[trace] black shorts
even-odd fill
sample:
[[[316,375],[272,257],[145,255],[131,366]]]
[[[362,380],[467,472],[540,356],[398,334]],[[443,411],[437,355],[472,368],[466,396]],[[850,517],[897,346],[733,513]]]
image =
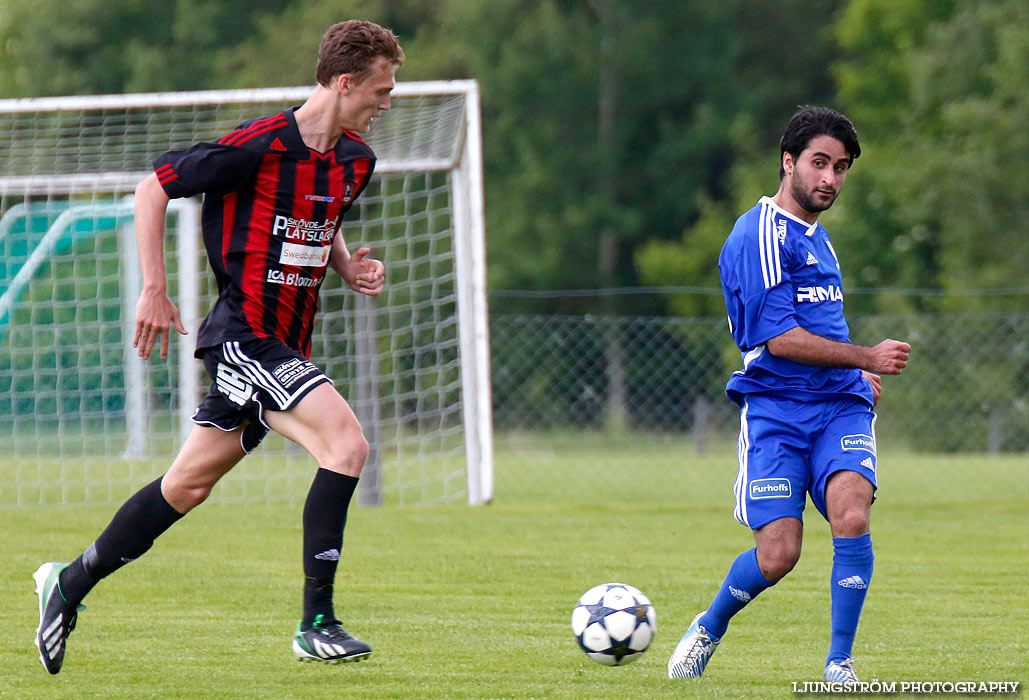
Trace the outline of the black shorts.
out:
[[[281,411],[289,409],[318,385],[332,381],[319,368],[297,351],[290,348],[276,338],[262,338],[246,341],[231,341],[203,349],[198,352],[213,383],[206,397],[194,412],[193,421],[199,425],[212,426],[225,431],[235,430],[246,422],[241,438],[241,446],[248,453],[255,449],[270,428],[262,417],[265,410]]]

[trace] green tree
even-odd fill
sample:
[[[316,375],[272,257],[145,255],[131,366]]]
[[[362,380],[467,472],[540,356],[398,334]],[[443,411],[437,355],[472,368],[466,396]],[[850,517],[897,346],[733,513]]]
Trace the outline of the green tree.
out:
[[[482,84],[486,135],[487,198],[491,285],[495,288],[585,288],[632,285],[640,282],[634,251],[647,239],[672,239],[700,215],[705,197],[716,199],[725,195],[725,177],[735,156],[730,133],[738,113],[754,114],[755,131],[768,136],[770,117],[792,110],[797,94],[818,94],[830,84],[827,65],[829,15],[814,13],[802,2],[659,2],[655,0],[555,1],[498,0],[490,3],[451,1],[437,28],[462,50],[450,53],[450,66],[458,66],[453,57],[464,55],[464,75],[478,78]],[[598,310],[596,299],[531,304],[560,311]],[[623,310],[660,311],[633,298]]]
[[[1027,308],[1027,295],[965,297],[961,290],[1022,288],[1029,265],[1022,229],[1029,211],[1029,171],[1023,166],[1029,156],[1029,138],[1023,125],[1029,122],[1029,102],[1024,87],[1029,76],[1029,10],[1022,1],[1004,0],[956,5],[927,1],[907,3],[922,8],[917,34],[897,42],[906,47],[894,55],[894,73],[903,78],[897,95],[868,78],[882,67],[882,52],[868,51],[881,29],[872,23],[838,28],[851,35],[851,55],[840,65],[841,95],[851,112],[865,114],[869,120],[869,162],[860,161],[861,177],[855,176],[859,196],[847,199],[841,209],[841,229],[853,233],[849,238],[863,241],[850,251],[868,276],[858,276],[861,282],[903,287],[923,287],[959,293],[944,297],[878,300],[880,308],[963,309]],[[852,4],[871,14],[894,10],[895,2],[864,0]],[[880,105],[893,98],[891,109],[869,110],[869,105]]]
[[[77,0],[73,3],[60,0],[0,0],[0,94],[7,97],[107,93],[220,87],[225,83],[217,71],[217,56],[227,48],[249,40],[255,30],[254,19],[260,13],[282,5],[281,0]]]
[[[313,84],[319,44],[326,29],[333,24],[351,18],[367,19],[382,24],[396,33],[408,59],[398,80],[440,79],[445,76],[431,73],[425,65],[432,61],[420,47],[418,37],[440,21],[441,4],[417,2],[413,0],[307,0],[273,8],[254,17],[255,33],[248,41],[227,48],[217,57],[217,69],[231,87],[259,87]],[[441,47],[432,45],[432,52]]]
[[[832,70],[839,84],[839,98],[827,102],[853,118],[861,135],[863,154],[853,167],[839,201],[821,217],[843,259],[848,311],[878,311],[1025,308],[1029,301],[1026,294],[967,297],[962,290],[1024,288],[1025,270],[1029,269],[1022,231],[1028,208],[1029,171],[1023,166],[1029,156],[1029,104],[1024,87],[1029,69],[1029,10],[1019,0],[1002,0],[962,5],[940,0],[853,0],[844,7],[834,28],[843,51]],[[732,143],[738,155],[726,179],[731,195],[700,199],[702,216],[685,228],[680,242],[647,242],[638,256],[642,279],[649,284],[708,285],[718,280],[714,267],[720,244],[736,216],[752,205],[756,194],[771,194],[779,184],[773,179],[763,180],[754,163],[774,162],[779,152],[759,130],[749,127],[737,131]],[[716,300],[690,295],[678,297],[672,303],[678,313],[721,312]],[[874,293],[884,287],[916,290],[904,297]],[[940,296],[918,293],[921,288],[954,293]]]
[[[732,3],[727,21],[730,36],[717,56],[729,72],[707,76],[709,96],[696,108],[692,125],[685,120],[666,130],[657,149],[658,171],[676,174],[664,179],[665,195],[649,205],[654,211],[671,212],[664,224],[654,221],[650,234],[635,253],[640,280],[647,285],[705,289],[719,288],[717,257],[736,218],[755,204],[761,195],[773,194],[778,187],[778,142],[786,122],[800,104],[834,104],[835,100],[829,59],[837,54],[837,46],[831,31],[835,17],[831,12],[811,12],[811,4],[799,2],[765,3]],[[669,307],[675,313],[688,316],[725,314],[722,296],[701,291],[688,291],[672,295]],[[692,143],[676,135],[691,129],[709,133],[706,145],[692,154],[688,149]],[[707,181],[691,188],[685,181],[699,172],[689,167],[699,159],[709,165]]]

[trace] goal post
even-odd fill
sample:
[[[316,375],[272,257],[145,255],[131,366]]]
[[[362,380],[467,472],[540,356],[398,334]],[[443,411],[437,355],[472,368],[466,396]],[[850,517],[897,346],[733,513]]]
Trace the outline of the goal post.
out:
[[[168,360],[139,361],[130,347],[140,282],[135,248],[131,196],[157,154],[228,134],[241,122],[303,103],[312,87],[281,88],[0,100],[0,396],[0,503],[0,507],[38,504],[118,502],[166,468],[191,425],[190,417],[209,382],[192,353],[196,330],[217,293],[201,240],[199,198],[171,201],[165,249],[170,289],[189,334],[172,344]],[[387,267],[387,286],[376,300],[350,292],[334,274],[324,282],[312,356],[351,403],[374,446],[362,482],[361,503],[491,502],[493,492],[492,433],[479,94],[475,80],[397,83],[391,110],[382,115],[366,138],[378,157],[374,178],[343,223],[348,246],[369,246]],[[281,437],[273,435],[222,481],[212,497],[226,501],[254,502],[303,498],[311,477],[311,457]]]
[[[458,271],[457,275],[459,324],[471,332],[459,333],[462,357],[470,361],[464,363],[467,375],[476,375],[461,382],[466,425],[474,426],[471,432],[466,429],[466,448],[468,463],[468,487],[471,500],[478,504],[491,502],[493,494],[492,442],[492,404],[487,305],[484,200],[482,150],[470,144],[481,144],[481,127],[479,110],[466,110],[465,137],[457,162],[454,192],[454,225],[456,229],[469,231],[467,236],[455,237],[455,253]],[[479,105],[478,86],[473,80],[468,87],[473,93],[473,103]]]

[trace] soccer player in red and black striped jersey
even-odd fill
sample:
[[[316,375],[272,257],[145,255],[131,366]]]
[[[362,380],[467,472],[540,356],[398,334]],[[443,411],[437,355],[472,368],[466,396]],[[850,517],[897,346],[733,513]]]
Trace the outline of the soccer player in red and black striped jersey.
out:
[[[79,603],[99,580],[146,552],[158,536],[208,496],[217,481],[252,451],[270,428],[305,447],[319,463],[303,510],[303,617],[292,644],[300,660],[357,661],[371,654],[370,646],[347,633],[334,613],[333,589],[349,504],[368,452],[368,444],[353,411],[325,374],[309,360],[320,286],[330,266],[354,291],[376,297],[382,290],[385,268],[363,247],[350,254],[341,231],[342,217],[369,183],[375,163],[374,153],[358,134],[369,131],[375,118],[390,107],[390,95],[404,54],[392,32],[370,22],[350,21],[331,26],[321,41],[314,94],[300,107],[244,123],[223,138],[157,157],[154,171],[136,190],[136,224],[144,286],[137,308],[134,346],[145,360],[159,344],[161,358],[166,358],[171,328],[185,334],[177,308],[167,295],[163,252],[167,204],[171,198],[204,194],[202,221],[204,242],[220,295],[198,331],[196,353],[212,378],[212,388],[194,414],[195,425],[166,474],[130,497],[94,543],[69,565],[47,562],[35,573],[41,613],[36,645],[47,672],[60,672],[68,635],[75,625]]]

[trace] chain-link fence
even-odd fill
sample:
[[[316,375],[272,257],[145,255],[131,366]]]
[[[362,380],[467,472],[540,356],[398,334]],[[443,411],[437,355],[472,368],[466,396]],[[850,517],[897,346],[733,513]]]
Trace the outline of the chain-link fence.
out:
[[[625,317],[493,315],[491,325],[494,422],[498,438],[498,478],[504,479],[505,461],[514,450],[527,458],[515,467],[550,458],[534,450],[565,451],[555,465],[591,453],[581,469],[636,469],[665,460],[667,469],[681,472],[696,457],[725,458],[725,470],[735,469],[735,443],[739,428],[738,408],[724,395],[725,381],[742,364],[724,319]],[[909,366],[899,377],[884,377],[876,427],[880,450],[948,464],[960,475],[968,456],[1009,455],[1029,471],[1029,314],[1013,313],[851,317],[851,338],[858,343],[872,345],[887,337],[909,342],[913,347]],[[1027,494],[1028,475],[1019,468],[1012,493]]]

